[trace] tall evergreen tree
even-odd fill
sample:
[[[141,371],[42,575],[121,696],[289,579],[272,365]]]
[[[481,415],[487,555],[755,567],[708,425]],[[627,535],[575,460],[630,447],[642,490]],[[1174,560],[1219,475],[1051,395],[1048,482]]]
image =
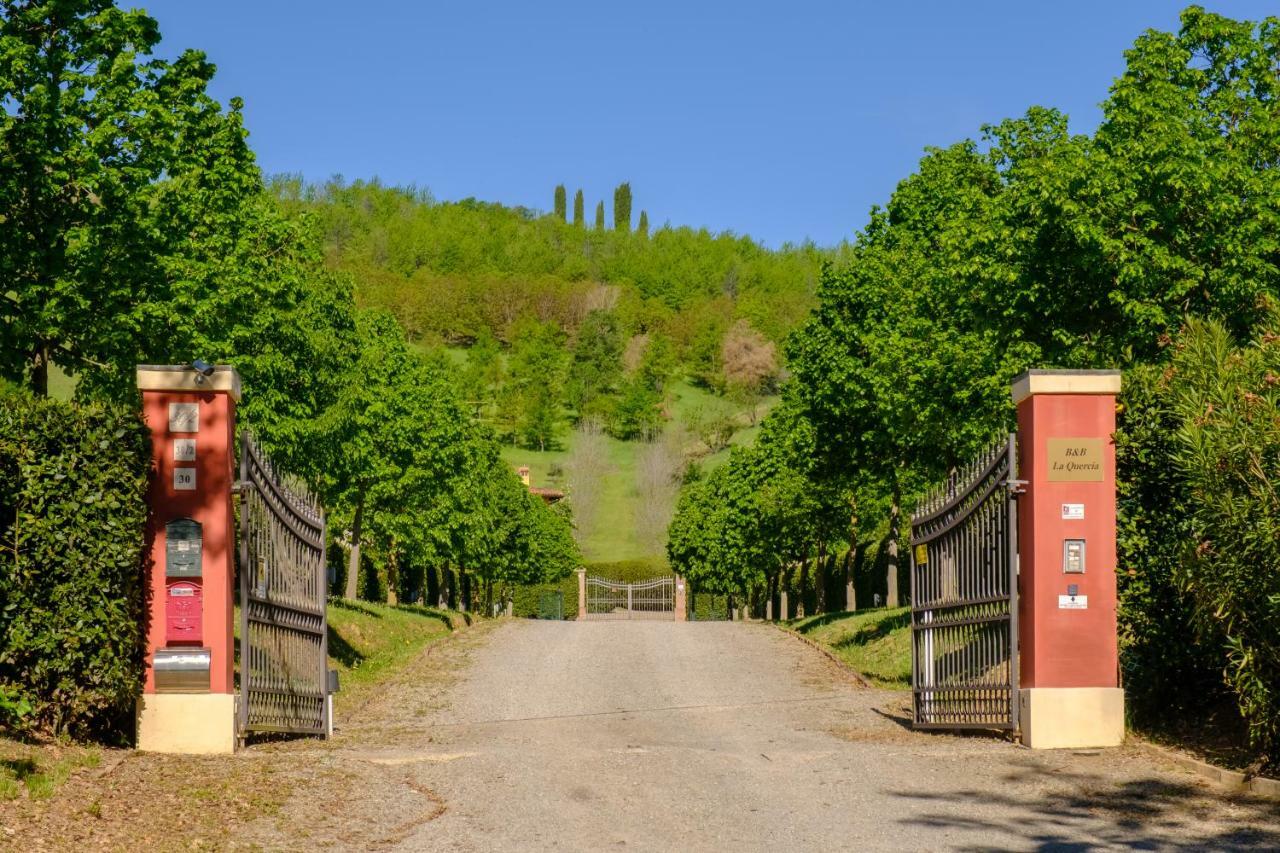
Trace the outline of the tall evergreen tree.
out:
[[[555,187],[554,194],[554,213],[557,219],[563,222],[566,221],[567,209],[567,201],[566,188],[562,183]]]
[[[629,182],[624,182],[615,189],[614,198],[614,228],[619,231],[630,232],[631,222],[632,194]]]
[[[648,236],[649,222],[646,210],[641,210],[637,232],[643,236]]]
[[[603,201],[600,201],[597,206],[595,214],[595,226],[596,230],[603,230],[605,226],[605,213]]]
[[[575,226],[582,227],[585,221],[584,202],[584,197],[582,189],[578,189],[575,195],[573,213],[573,223]]]

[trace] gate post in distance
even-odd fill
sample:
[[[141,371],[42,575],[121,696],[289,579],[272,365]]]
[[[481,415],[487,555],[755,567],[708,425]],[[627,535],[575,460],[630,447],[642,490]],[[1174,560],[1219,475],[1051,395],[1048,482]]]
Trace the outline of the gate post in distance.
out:
[[[576,570],[578,582],[578,620],[585,620],[587,616],[586,589],[586,570],[581,568]]]
[[[143,750],[173,753],[204,754],[233,752],[236,744],[232,613],[235,541],[233,508],[235,407],[240,397],[240,378],[232,367],[143,366],[137,367],[137,384],[141,394],[143,416],[150,430],[152,458],[144,552],[147,591],[145,684],[137,705],[137,747]]]
[[[674,612],[674,621],[681,622],[687,621],[686,586],[685,580],[683,576],[675,575],[675,583],[674,602],[673,606]]]
[[[1031,370],[1014,379],[1012,391],[1018,419],[1019,472],[1027,482],[1018,510],[1020,657],[1020,719],[1023,744],[1033,748],[1082,748],[1120,745],[1124,736],[1124,694],[1118,683],[1116,529],[1115,399],[1121,388],[1120,371]]]

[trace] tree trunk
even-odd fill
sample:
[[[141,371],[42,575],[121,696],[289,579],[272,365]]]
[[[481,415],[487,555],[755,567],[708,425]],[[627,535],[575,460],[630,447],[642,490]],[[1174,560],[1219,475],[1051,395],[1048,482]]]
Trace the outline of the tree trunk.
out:
[[[424,572],[424,582],[425,588],[424,599],[424,603],[430,606],[439,606],[440,602],[440,587],[438,579],[437,570],[436,566],[427,566]]]
[[[469,612],[471,608],[471,589],[470,576],[466,573],[465,566],[459,564],[458,571],[460,590],[460,602],[459,609],[463,612]]]
[[[441,569],[445,587],[445,602],[447,609],[456,610],[458,605],[457,596],[457,586],[456,577],[453,568],[446,564]]]
[[[40,397],[48,397],[49,348],[46,342],[40,341],[37,345],[32,358],[31,384],[34,394]]]
[[[798,581],[798,588],[796,598],[796,619],[802,619],[807,615],[806,602],[806,596],[808,584],[809,565],[807,547],[800,560],[800,571]]]
[[[845,591],[845,609],[850,612],[854,612],[857,608],[855,578],[857,547],[857,533],[858,521],[856,499],[850,501],[849,549],[846,555],[844,569]]]
[[[893,482],[890,515],[890,522],[887,567],[887,584],[886,607],[899,607],[898,574],[899,562],[898,558],[900,526],[900,491],[896,474]]]
[[[815,567],[816,602],[815,613],[823,613],[828,612],[827,591],[828,575],[826,543],[823,539],[818,542],[818,555]]]
[[[358,495],[352,530],[352,541],[348,565],[345,594],[346,599],[353,600],[357,598],[360,569],[360,544],[362,533],[362,527],[364,504],[364,494],[362,490]]]

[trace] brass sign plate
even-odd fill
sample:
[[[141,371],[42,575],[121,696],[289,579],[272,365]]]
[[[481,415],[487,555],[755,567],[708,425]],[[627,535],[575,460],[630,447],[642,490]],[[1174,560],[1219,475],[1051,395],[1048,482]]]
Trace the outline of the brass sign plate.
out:
[[[1048,469],[1048,481],[1053,482],[1099,482],[1104,480],[1104,438],[1048,438],[1047,443]]]
[[[923,565],[928,563],[928,550],[926,544],[919,544],[915,546],[915,562],[919,565]]]

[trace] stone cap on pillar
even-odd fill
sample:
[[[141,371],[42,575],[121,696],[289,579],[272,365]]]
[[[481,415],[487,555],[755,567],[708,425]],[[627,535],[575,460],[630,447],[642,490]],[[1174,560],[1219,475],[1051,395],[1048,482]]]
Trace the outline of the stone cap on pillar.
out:
[[[138,365],[136,369],[137,387],[143,391],[226,392],[238,403],[241,398],[241,379],[235,368],[229,365],[215,365],[207,376],[190,365]]]
[[[1015,406],[1032,395],[1044,394],[1077,395],[1118,395],[1121,389],[1121,370],[1108,370],[1034,369],[1023,372],[1012,381],[1012,396]]]

